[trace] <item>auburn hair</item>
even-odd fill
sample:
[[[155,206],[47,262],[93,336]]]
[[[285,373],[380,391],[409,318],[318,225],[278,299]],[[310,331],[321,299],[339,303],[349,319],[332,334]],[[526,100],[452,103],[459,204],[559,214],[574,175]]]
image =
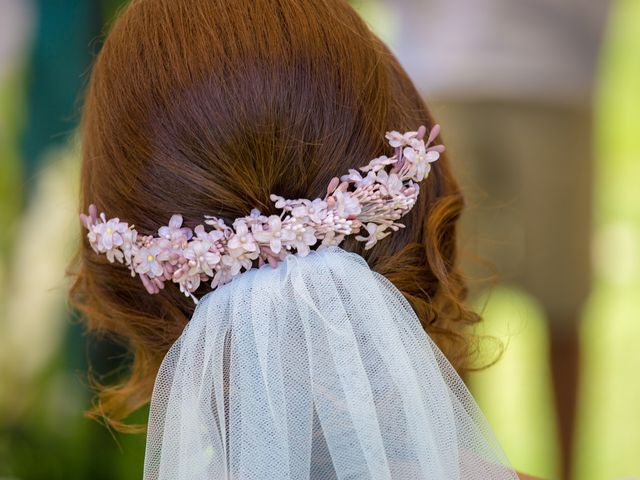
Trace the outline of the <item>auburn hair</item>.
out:
[[[86,95],[81,128],[83,147],[80,210],[92,203],[110,216],[118,216],[144,234],[153,234],[175,213],[181,213],[190,228],[202,222],[204,214],[219,216],[228,223],[256,208],[265,214],[274,214],[271,192],[289,198],[315,198],[323,195],[330,180],[384,153],[392,154],[384,139],[387,130],[407,131],[435,125],[423,100],[396,59],[345,0],[134,0],[124,9],[112,27],[95,62]],[[465,370],[475,342],[467,327],[480,319],[465,306],[466,287],[456,263],[456,224],[463,208],[463,198],[445,155],[435,164],[412,211],[402,220],[406,227],[379,242],[373,249],[364,252],[362,243],[347,239],[341,247],[364,256],[371,268],[388,278],[406,296],[426,330],[458,370]],[[69,297],[84,315],[89,331],[112,334],[125,341],[133,357],[126,376],[117,384],[97,385],[98,399],[89,415],[105,417],[115,428],[126,430],[125,417],[149,401],[156,373],[163,357],[193,314],[194,303],[171,284],[157,295],[150,295],[124,265],[109,264],[104,256],[95,254],[84,237],[74,267],[75,281]],[[196,296],[206,293],[206,285]]]

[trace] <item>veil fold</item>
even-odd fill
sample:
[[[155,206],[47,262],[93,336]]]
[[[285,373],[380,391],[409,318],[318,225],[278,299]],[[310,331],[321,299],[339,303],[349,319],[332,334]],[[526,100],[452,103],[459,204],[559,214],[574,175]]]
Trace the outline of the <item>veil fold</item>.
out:
[[[179,340],[170,349],[157,376],[150,409],[144,475],[144,480],[310,480],[517,479],[475,402],[458,375],[426,333],[405,298],[387,279],[372,271],[361,257],[334,247],[301,257],[290,255],[276,268],[253,269],[203,297]]]

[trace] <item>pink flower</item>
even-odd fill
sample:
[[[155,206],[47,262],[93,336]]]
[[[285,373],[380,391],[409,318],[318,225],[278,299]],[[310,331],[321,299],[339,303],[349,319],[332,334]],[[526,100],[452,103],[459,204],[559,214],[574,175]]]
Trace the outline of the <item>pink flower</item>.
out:
[[[359,169],[350,169],[347,175],[332,178],[326,190],[325,198],[290,200],[277,195],[270,196],[276,207],[282,211],[280,215],[264,216],[256,208],[247,216],[235,220],[232,229],[220,218],[205,215],[205,224],[213,227],[208,233],[202,224],[192,230],[183,226],[183,217],[177,214],[172,216],[168,225],[160,228],[157,237],[141,234],[117,218],[107,220],[104,212],[99,215],[95,206],[90,204],[88,214],[80,214],[81,222],[88,231],[87,235],[92,248],[99,253],[105,253],[109,261],[125,263],[133,275],[138,274],[147,291],[157,294],[164,286],[164,282],[170,280],[179,285],[181,291],[198,303],[193,294],[205,280],[210,279],[212,289],[227,282],[243,271],[252,268],[256,259],[261,267],[266,262],[274,266],[292,252],[305,257],[320,240],[319,249],[341,244],[346,235],[357,234],[363,230],[367,234],[355,236],[357,240],[366,242],[365,249],[370,249],[380,240],[403,226],[398,220],[408,213],[415,204],[419,191],[419,182],[429,174],[432,162],[437,161],[445,146],[431,144],[439,134],[439,126],[434,126],[425,143],[426,127],[420,127],[417,132],[388,132],[386,137],[396,153],[393,157],[380,156]]]
[[[173,215],[170,220],[168,226],[161,227],[158,231],[160,237],[170,241],[173,246],[184,246],[188,240],[192,238],[193,232],[188,228],[181,228],[183,221],[183,217],[180,215]]]
[[[292,213],[293,217],[301,219],[309,219],[315,223],[321,223],[327,215],[327,202],[318,198],[312,201],[306,200],[299,200],[302,203],[292,209]]]
[[[309,254],[310,250],[309,247],[314,245],[318,240],[315,233],[315,229],[311,226],[307,226],[303,223],[297,223],[291,226],[291,230],[294,234],[294,239],[287,245],[294,248],[295,248],[298,254],[303,257]]]
[[[410,144],[412,140],[416,138],[419,132],[414,131],[401,134],[396,131],[390,131],[392,132],[387,132],[385,138],[389,141],[389,145],[395,148],[403,147]]]
[[[418,149],[411,147],[406,147],[403,151],[403,155],[406,160],[402,170],[405,177],[410,178],[415,181],[419,182],[428,176],[431,168],[430,163],[434,162],[439,159],[440,154],[436,151],[431,151],[427,152],[423,145]]]
[[[330,230],[326,232],[321,244],[318,248],[319,250],[325,248],[332,246],[338,246],[344,240],[345,234],[336,234],[335,230]]]
[[[364,187],[370,185],[374,183],[376,179],[376,175],[375,171],[369,171],[364,178],[359,171],[354,169],[350,169],[349,174],[341,177],[342,182],[349,182],[354,183],[356,187]]]
[[[157,294],[160,290],[164,288],[164,281],[159,278],[151,278],[144,274],[140,274],[139,276],[143,284],[147,291],[151,294]]]
[[[235,235],[231,236],[227,244],[230,250],[240,250],[239,255],[243,252],[258,252],[258,247],[253,236],[249,231],[249,229],[246,223],[242,218],[234,222]]]
[[[134,256],[133,261],[135,266],[134,269],[138,274],[147,274],[150,278],[163,276],[164,270],[157,258],[162,251],[162,249],[158,246],[153,244],[148,247],[143,247],[138,250]]]
[[[217,217],[205,215],[205,221],[204,223],[211,226],[216,230],[224,233],[225,236],[228,237],[233,233],[231,228],[225,224],[224,220],[217,218]]]
[[[173,281],[178,283],[181,291],[187,296],[189,296],[199,288],[202,278],[202,273],[195,271],[191,271],[188,264],[186,264],[176,271],[173,276]]]
[[[272,250],[270,245],[260,245],[260,252],[258,260],[258,266],[260,267],[267,263],[274,268],[288,255],[288,251],[284,248],[281,248],[280,252],[276,253]]]
[[[261,214],[260,211],[256,209],[252,209],[250,215],[244,218],[244,219],[249,227],[260,226],[267,223],[268,219],[266,216]]]
[[[135,252],[137,239],[137,231],[128,227],[125,233],[121,233],[121,235],[123,242],[120,248],[123,254],[125,260],[127,264],[131,263],[132,256]]]
[[[282,242],[288,242],[293,241],[296,237],[295,233],[289,229],[284,229],[280,217],[276,215],[273,215],[268,218],[268,230],[254,230],[253,233],[254,239],[263,244],[268,244],[272,252],[276,254],[279,254],[282,248]]]
[[[96,223],[91,225],[88,235],[89,242],[94,250],[98,253],[105,253],[109,261],[112,263],[116,260],[122,264],[124,255],[119,248],[124,245],[128,230],[128,223],[120,222],[118,218],[107,220],[104,214],[100,215],[101,223]]]
[[[368,165],[360,168],[360,171],[365,172],[372,171],[377,172],[383,169],[388,165],[394,164],[397,162],[397,158],[395,156],[390,158],[386,156],[382,156],[370,161]]]
[[[336,210],[338,215],[343,218],[347,218],[353,216],[357,216],[362,210],[359,200],[350,192],[344,192],[339,189],[334,192],[333,197],[336,202]]]
[[[380,171],[377,176],[377,181],[383,194],[389,196],[395,196],[401,193],[404,185],[402,181],[399,176],[395,173],[388,174],[386,171]]]
[[[212,243],[206,240],[196,239],[190,242],[184,250],[184,256],[188,261],[190,268],[190,273],[193,274],[197,272],[206,274],[210,277],[214,276],[213,269],[219,264],[221,257],[218,252],[211,251]]]
[[[201,283],[201,276],[198,274],[191,275],[186,275],[179,280],[178,282],[180,289],[185,295],[185,296],[189,296],[199,288]]]
[[[247,256],[249,252],[245,252],[238,255],[232,253],[223,256],[221,260],[220,268],[218,268],[212,280],[211,287],[214,288],[227,283],[240,273],[241,269],[244,268],[247,270],[251,268],[252,264],[252,259]]]
[[[291,200],[287,200],[283,197],[274,194],[270,194],[270,198],[274,203],[275,201],[275,207],[278,209],[283,209],[289,205],[292,201]]]
[[[201,240],[205,240],[211,242],[211,244],[216,246],[225,236],[223,232],[219,230],[213,230],[207,233],[203,225],[199,225],[195,227],[194,232],[197,238]]]
[[[90,229],[93,224],[94,226],[97,222],[97,208],[94,204],[90,204],[88,211],[88,215],[83,213],[80,214],[80,219],[82,223],[86,229]]]
[[[366,230],[369,234],[367,237],[358,235],[354,238],[359,241],[366,241],[365,250],[372,248],[377,242],[377,241],[382,239],[389,235],[391,232],[385,230],[389,227],[386,225],[379,225],[375,223],[368,223],[366,226]]]

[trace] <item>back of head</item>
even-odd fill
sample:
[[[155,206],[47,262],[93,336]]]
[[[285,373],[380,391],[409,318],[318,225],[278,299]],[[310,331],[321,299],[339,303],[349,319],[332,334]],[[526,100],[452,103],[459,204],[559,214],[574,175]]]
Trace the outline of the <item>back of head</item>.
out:
[[[201,223],[203,215],[214,215],[230,222],[256,208],[266,215],[274,213],[270,193],[290,198],[315,198],[323,195],[331,179],[389,150],[383,138],[387,130],[405,131],[434,124],[421,97],[386,46],[373,34],[345,0],[134,0],[116,21],[96,61],[87,94],[83,120],[82,209],[91,202],[103,211],[134,224],[139,232],[152,234],[175,213],[181,213],[189,227]],[[464,368],[470,347],[464,328],[478,318],[462,305],[467,290],[456,268],[455,226],[464,203],[445,156],[436,163],[414,209],[402,220],[406,227],[364,252],[362,244],[346,239],[341,248],[361,254],[372,268],[389,279],[403,293],[434,340],[457,368]],[[91,328],[109,331],[125,339],[135,354],[130,376],[121,384],[104,388],[96,412],[104,413],[116,423],[148,400],[160,362],[193,313],[194,304],[171,285],[152,297],[124,266],[109,265],[84,240],[79,257],[78,275],[71,297],[85,313]]]

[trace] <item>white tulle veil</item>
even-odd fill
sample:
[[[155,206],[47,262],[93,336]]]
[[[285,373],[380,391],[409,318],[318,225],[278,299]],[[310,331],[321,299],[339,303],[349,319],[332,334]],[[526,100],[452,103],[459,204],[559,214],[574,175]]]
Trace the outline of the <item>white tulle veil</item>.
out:
[[[388,280],[372,271],[360,256],[333,247],[304,257],[289,256],[276,269],[268,266],[248,271],[202,299],[181,337],[168,352],[158,374],[151,404],[144,475],[145,480],[304,480],[517,479],[464,383],[419,324],[417,317],[400,292]]]

